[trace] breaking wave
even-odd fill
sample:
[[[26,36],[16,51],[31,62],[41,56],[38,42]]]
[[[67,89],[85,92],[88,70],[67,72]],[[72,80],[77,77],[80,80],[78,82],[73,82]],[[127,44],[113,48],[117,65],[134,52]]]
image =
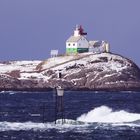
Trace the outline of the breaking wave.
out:
[[[118,111],[114,111],[110,108],[106,106],[100,106],[102,107],[98,107],[92,110],[85,114],[84,114],[77,118],[77,121],[85,122],[90,123],[96,122],[101,123],[120,123],[133,122],[139,120],[140,120],[140,114],[134,113],[130,113],[123,110]]]
[[[8,131],[12,130],[15,131],[24,130],[26,131],[31,130],[35,131],[40,130],[38,131],[43,131],[51,129],[56,129],[59,131],[68,131],[76,129],[74,130],[78,131],[81,130],[81,132],[87,128],[92,126],[94,129],[98,127],[115,127],[127,126],[132,127],[140,127],[140,114],[132,113],[127,112],[123,110],[118,111],[114,111],[110,108],[106,106],[102,106],[94,109],[85,114],[83,114],[75,120],[67,119],[65,119],[65,121],[63,125],[62,126],[62,121],[61,119],[56,121],[56,124],[53,122],[40,123],[30,122],[0,122],[0,131]]]

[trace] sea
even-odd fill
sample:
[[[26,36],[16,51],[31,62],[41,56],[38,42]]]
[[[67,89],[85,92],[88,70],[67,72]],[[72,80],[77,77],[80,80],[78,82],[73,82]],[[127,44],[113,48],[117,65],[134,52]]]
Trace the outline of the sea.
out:
[[[56,99],[56,95],[54,91],[38,92],[28,92],[24,91],[20,92],[8,91],[10,92],[2,91],[0,94],[0,140],[140,140],[140,92],[123,91],[121,92],[111,92],[83,91],[64,91],[63,104],[64,109],[63,112],[64,120],[60,114],[56,116]]]

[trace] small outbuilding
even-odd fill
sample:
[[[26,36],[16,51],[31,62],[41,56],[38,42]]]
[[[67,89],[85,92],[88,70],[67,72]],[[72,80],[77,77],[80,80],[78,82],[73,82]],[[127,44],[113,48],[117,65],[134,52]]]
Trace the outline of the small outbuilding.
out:
[[[89,52],[99,53],[108,52],[109,52],[109,43],[105,41],[89,41]]]

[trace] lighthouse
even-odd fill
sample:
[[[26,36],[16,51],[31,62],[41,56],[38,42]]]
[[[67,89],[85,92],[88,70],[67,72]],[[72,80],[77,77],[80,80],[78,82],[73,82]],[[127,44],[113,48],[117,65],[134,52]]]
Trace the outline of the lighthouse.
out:
[[[66,54],[71,55],[73,55],[79,53],[90,52],[91,54],[91,52],[95,54],[98,53],[109,53],[110,51],[110,46],[108,42],[104,40],[94,40],[88,41],[86,37],[87,33],[85,32],[84,31],[83,27],[77,25],[72,36],[69,37],[66,42]]]
[[[80,26],[77,25],[72,36],[69,37],[66,42],[66,52],[68,55],[73,54],[81,53],[86,52],[88,52],[89,44],[89,43],[86,38],[87,33],[83,31],[85,30],[82,28],[84,27]]]

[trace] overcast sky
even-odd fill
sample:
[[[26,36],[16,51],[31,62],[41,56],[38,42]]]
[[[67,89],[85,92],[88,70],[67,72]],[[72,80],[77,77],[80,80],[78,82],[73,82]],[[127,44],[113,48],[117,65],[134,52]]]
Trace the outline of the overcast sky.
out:
[[[65,42],[70,35],[72,34],[76,24],[81,24],[84,28],[88,35],[88,40],[106,40],[110,42],[111,46],[111,51],[122,55],[131,59],[140,66],[140,6],[140,0],[0,0],[0,60],[30,60],[45,59],[49,57],[51,49],[58,49],[60,54],[65,52]]]

